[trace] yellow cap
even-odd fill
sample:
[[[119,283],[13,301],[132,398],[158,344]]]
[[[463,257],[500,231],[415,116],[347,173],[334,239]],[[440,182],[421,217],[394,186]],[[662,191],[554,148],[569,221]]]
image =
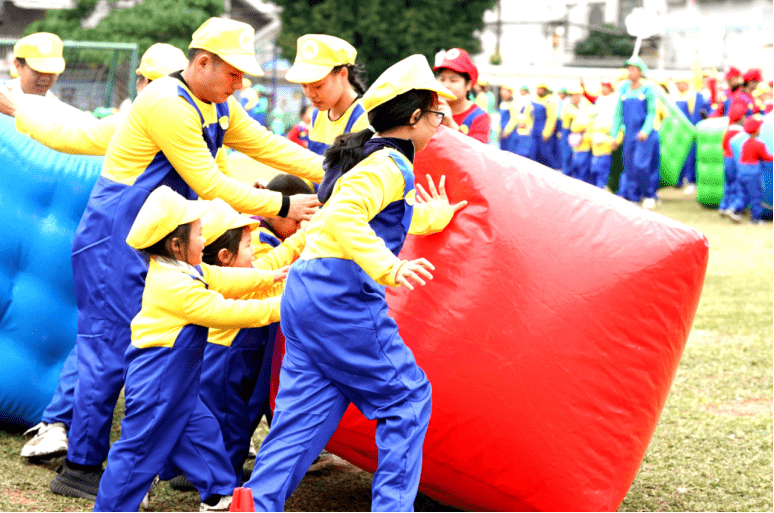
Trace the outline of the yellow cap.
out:
[[[764,94],[771,92],[771,88],[764,82],[760,82],[756,88],[752,93],[754,97],[758,97]]]
[[[420,54],[416,54],[406,58],[391,66],[381,74],[366,92],[362,99],[362,104],[365,110],[369,112],[379,105],[383,104],[399,95],[414,89],[422,89],[436,92],[440,96],[452,100],[457,98],[450,91],[436,80],[432,70],[425,56]]]
[[[583,94],[583,89],[578,81],[572,81],[570,82],[569,82],[565,89],[565,90],[568,95],[579,94]]]
[[[479,84],[483,86],[485,86],[489,85],[489,80],[487,77],[479,75],[477,82]]]
[[[355,64],[357,53],[356,49],[346,41],[333,36],[317,34],[307,34],[297,39],[297,52],[294,64],[287,72],[285,77],[289,82],[298,83],[311,83],[321,80],[336,66]]]
[[[29,35],[19,40],[14,47],[14,57],[25,59],[26,63],[34,70],[41,73],[59,74],[63,72],[65,68],[65,62],[63,58],[63,44],[61,39],[57,35],[49,33],[42,32]]]
[[[150,80],[155,80],[176,71],[184,69],[187,65],[188,60],[183,52],[178,48],[165,43],[156,43],[147,49],[143,55],[139,67],[135,74],[143,76]]]
[[[245,77],[243,77],[242,82],[242,87],[243,89],[247,89],[252,87],[252,81],[249,79]]]
[[[238,228],[249,226],[251,230],[258,226],[260,222],[250,217],[239,213],[224,201],[220,198],[216,198],[211,201],[211,207],[207,213],[202,219],[203,229],[202,233],[205,238],[205,245],[210,245],[230,229]]]
[[[547,90],[551,90],[551,88],[548,83],[544,80],[542,80],[536,85],[536,89],[541,87],[547,89]]]
[[[500,85],[501,90],[502,89],[506,89],[511,91],[512,92],[516,91],[516,88],[514,88],[513,84],[509,83],[504,83]]]
[[[192,222],[202,217],[210,207],[210,201],[195,201],[187,200],[167,186],[160,186],[151,192],[138,213],[131,228],[126,240],[127,244],[136,249],[143,249],[149,247],[158,242],[181,225]]]
[[[254,45],[254,29],[248,24],[229,19],[212,17],[208,20],[194,32],[189,48],[196,48],[205,50],[217,55],[230,65],[245,73],[255,76],[263,76],[263,72],[256,60]]]

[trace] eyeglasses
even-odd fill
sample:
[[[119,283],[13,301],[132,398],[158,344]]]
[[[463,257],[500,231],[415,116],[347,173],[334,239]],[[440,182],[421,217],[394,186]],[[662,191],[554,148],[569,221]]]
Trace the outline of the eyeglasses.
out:
[[[437,121],[435,126],[439,126],[442,122],[444,117],[444,113],[436,111],[430,110],[423,110],[423,112],[427,113],[434,114]]]

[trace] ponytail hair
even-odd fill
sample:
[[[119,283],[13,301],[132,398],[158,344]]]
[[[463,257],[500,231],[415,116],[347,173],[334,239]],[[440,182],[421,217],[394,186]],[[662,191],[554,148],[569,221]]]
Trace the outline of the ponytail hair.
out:
[[[432,109],[437,94],[429,90],[419,89],[412,89],[378,106],[368,113],[369,122],[374,131],[369,128],[357,132],[342,134],[336,138],[333,143],[324,153],[324,166],[326,170],[337,168],[340,175],[346,173],[363,160],[363,149],[366,142],[377,132],[383,132],[400,126],[409,125],[411,116],[417,109],[424,110]]]
[[[367,88],[366,84],[367,82],[367,74],[364,65],[361,63],[356,63],[354,64],[339,65],[332,68],[332,73],[338,73],[343,68],[347,68],[348,72],[348,79],[350,84],[356,92],[359,98],[366,92]]]

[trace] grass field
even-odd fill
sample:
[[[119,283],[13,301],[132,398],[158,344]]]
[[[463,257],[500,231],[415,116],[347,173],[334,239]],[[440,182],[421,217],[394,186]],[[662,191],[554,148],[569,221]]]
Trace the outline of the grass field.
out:
[[[772,261],[772,226],[734,225],[675,189],[663,189],[659,212],[704,232],[710,243],[710,255],[706,281],[693,328],[657,429],[635,480],[619,511],[772,511]],[[91,501],[64,498],[49,493],[48,486],[59,460],[37,465],[27,463],[18,456],[25,437],[0,431],[0,511],[72,511],[92,509]],[[340,461],[322,471],[309,474],[287,504],[288,511],[367,511],[370,507],[370,475]],[[198,494],[176,492],[161,484],[150,508],[157,511],[195,511],[198,507]],[[443,510],[444,506],[420,495],[415,506],[418,511]],[[256,438],[257,443],[265,434],[265,427]],[[116,421],[123,414],[117,410]]]

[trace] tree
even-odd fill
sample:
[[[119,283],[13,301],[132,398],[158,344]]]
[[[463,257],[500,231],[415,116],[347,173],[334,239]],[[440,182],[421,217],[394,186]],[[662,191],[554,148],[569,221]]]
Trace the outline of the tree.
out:
[[[284,54],[292,60],[295,55],[297,39],[304,34],[315,33],[332,35],[350,42],[358,51],[357,61],[365,65],[370,83],[392,64],[410,55],[419,53],[425,55],[432,65],[434,56],[439,50],[460,47],[474,54],[480,51],[479,42],[473,35],[475,31],[483,29],[483,13],[495,5],[496,0],[307,0],[273,0],[284,9],[281,13],[282,28],[278,38],[278,44]]]
[[[628,57],[632,54],[634,47],[633,37],[629,36],[619,27],[612,25],[604,25],[605,31],[591,30],[587,39],[578,42],[575,47],[575,54],[579,56],[586,56],[607,57],[611,56],[624,57]]]
[[[44,19],[30,24],[25,30],[25,34],[43,31],[57,34],[64,39],[88,41],[138,43],[140,56],[154,43],[163,42],[177,47],[186,52],[193,32],[210,17],[222,15],[224,9],[222,0],[148,0],[126,9],[114,9],[93,28],[81,29],[81,20],[87,17],[93,10],[98,0],[79,0],[75,9],[48,10]],[[108,63],[113,56],[105,52],[81,51],[69,49],[65,55],[65,60],[83,61],[104,64]],[[122,54],[121,59],[125,60],[128,56]]]

